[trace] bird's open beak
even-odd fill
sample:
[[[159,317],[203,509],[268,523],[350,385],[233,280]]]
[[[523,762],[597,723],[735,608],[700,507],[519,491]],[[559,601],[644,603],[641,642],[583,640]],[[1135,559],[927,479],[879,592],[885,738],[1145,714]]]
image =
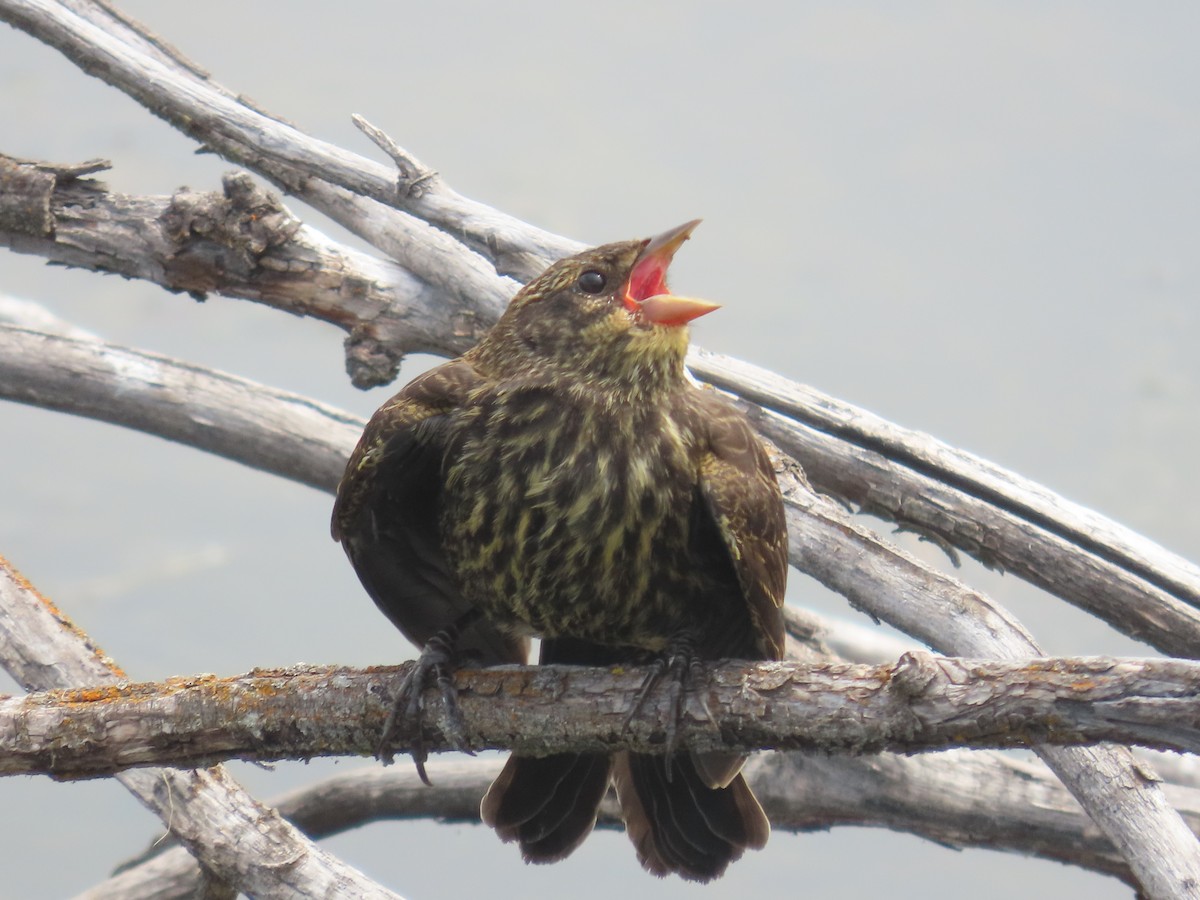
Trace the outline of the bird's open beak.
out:
[[[650,239],[643,248],[633,267],[626,290],[625,305],[631,312],[637,312],[647,321],[655,325],[679,326],[720,307],[717,303],[670,294],[666,284],[666,272],[677,249],[688,239],[700,220],[693,220]]]

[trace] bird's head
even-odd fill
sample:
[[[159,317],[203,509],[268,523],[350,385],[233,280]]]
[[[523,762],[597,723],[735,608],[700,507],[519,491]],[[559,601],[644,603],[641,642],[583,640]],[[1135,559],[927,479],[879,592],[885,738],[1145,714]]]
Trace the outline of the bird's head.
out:
[[[523,288],[473,354],[498,375],[512,372],[538,372],[648,388],[682,379],[688,339],[686,323],[719,307],[714,303],[670,294],[665,277],[674,254],[700,222],[695,220],[651,238],[603,245],[557,262]]]

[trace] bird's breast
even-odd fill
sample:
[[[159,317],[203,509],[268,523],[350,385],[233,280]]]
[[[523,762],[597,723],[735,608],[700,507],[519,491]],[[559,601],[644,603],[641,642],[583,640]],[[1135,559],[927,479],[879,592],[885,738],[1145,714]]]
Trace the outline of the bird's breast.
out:
[[[439,522],[451,566],[467,599],[496,621],[543,636],[568,636],[600,642],[660,648],[674,621],[683,615],[689,576],[687,560],[688,525],[698,466],[695,437],[660,404],[625,404],[583,392],[566,393],[549,385],[482,392],[453,417]]]

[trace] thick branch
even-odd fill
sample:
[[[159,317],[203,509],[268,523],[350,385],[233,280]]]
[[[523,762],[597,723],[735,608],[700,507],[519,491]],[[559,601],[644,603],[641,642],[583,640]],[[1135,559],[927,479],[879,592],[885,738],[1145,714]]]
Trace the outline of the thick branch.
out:
[[[1073,864],[1133,881],[1126,864],[1061,785],[1042,765],[984,751],[952,751],[910,758],[886,754],[855,757],[794,753],[756,756],[745,771],[777,829],[799,831],[843,825],[876,826],[906,832],[949,846],[1015,851]],[[442,822],[478,822],[479,798],[498,770],[498,762],[451,760],[429,763],[435,787],[423,786],[409,767],[357,769],[298,790],[270,804],[312,838],[319,838],[384,818],[432,818]],[[199,873],[187,852],[169,849],[174,842],[156,840],[148,851],[109,880],[80,896],[88,900],[142,898],[192,898],[199,882]],[[789,635],[804,643],[795,646],[807,658],[829,653],[826,644],[860,662],[899,657],[906,647],[869,629],[824,621],[812,613],[788,608]],[[1200,792],[1167,786],[1168,798],[1194,831],[1200,828]],[[618,825],[611,801],[605,805],[599,827]],[[1183,764],[1196,758],[1158,753],[1156,762]]]
[[[916,752],[962,746],[990,748],[1088,744],[1107,740],[1182,751],[1200,750],[1200,664],[1176,661],[1099,658],[1034,660],[1022,663],[958,660],[920,652],[905,654],[895,666],[791,663],[717,666],[690,696],[679,739],[693,750],[803,749],[833,753]],[[103,776],[145,765],[200,766],[231,758],[265,760],[373,753],[390,706],[388,692],[400,676],[397,669],[308,668],[265,671],[230,679],[207,677],[58,691],[0,701],[0,774],[47,774],[64,779]],[[671,706],[665,692],[624,726],[643,683],[645,672],[545,666],[459,672],[456,682],[466,723],[465,749],[510,749],[529,755],[626,749],[660,752]],[[453,750],[441,712],[428,718],[421,741],[431,750]],[[395,749],[408,749],[416,734],[400,734]],[[363,712],[363,697],[376,698]]]

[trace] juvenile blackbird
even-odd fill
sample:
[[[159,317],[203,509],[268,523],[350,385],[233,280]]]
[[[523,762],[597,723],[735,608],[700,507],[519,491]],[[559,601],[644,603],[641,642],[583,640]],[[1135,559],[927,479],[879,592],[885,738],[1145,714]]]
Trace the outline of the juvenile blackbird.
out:
[[[468,353],[415,379],[374,414],[350,461],[334,507],[333,530],[375,603],[410,640],[424,648],[400,714],[419,715],[420,690],[432,676],[453,708],[452,669],[459,664],[525,663],[531,636],[541,637],[541,663],[598,665],[656,663],[646,691],[664,674],[678,709],[679,693],[698,660],[782,658],[784,633],[781,610],[786,576],[786,533],[782,501],[768,458],[743,415],[716,392],[695,387],[684,371],[688,321],[717,308],[711,303],[670,295],[664,280],[671,258],[698,222],[691,222],[653,238],[605,245],[555,263],[518,293],[496,325]],[[517,841],[527,862],[552,862],[571,853],[591,831],[608,784],[615,785],[624,820],[643,867],[659,876],[672,872],[698,882],[716,878],[747,849],[765,846],[770,824],[741,774],[743,755],[676,751],[671,741],[663,755],[566,753],[540,758],[512,756],[483,799],[481,815],[505,841]]]

